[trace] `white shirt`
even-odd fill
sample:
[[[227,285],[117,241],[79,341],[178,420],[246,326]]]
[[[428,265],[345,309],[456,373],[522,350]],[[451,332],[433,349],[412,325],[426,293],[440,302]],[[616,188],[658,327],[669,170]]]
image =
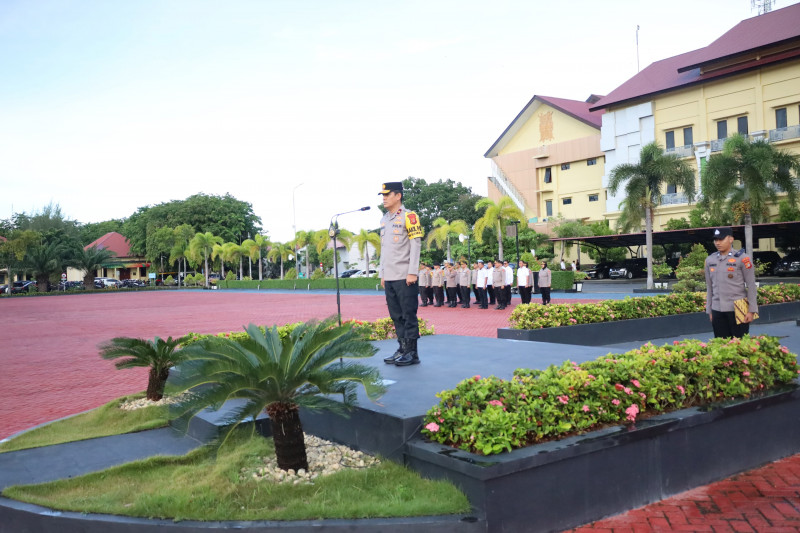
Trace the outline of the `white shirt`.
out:
[[[487,273],[488,271],[484,268],[482,268],[478,270],[477,276],[477,280],[476,285],[481,288],[485,288],[485,285],[487,277]]]
[[[493,278],[492,274],[493,270],[493,267],[488,267],[488,265],[485,269],[486,283],[487,286],[492,286],[493,284]]]
[[[530,277],[530,270],[526,267],[520,267],[517,272],[517,276],[518,286],[529,286],[531,285],[529,277]]]
[[[503,268],[505,272],[505,285],[511,285],[513,282],[514,273],[512,268],[510,267],[512,266],[504,266]]]

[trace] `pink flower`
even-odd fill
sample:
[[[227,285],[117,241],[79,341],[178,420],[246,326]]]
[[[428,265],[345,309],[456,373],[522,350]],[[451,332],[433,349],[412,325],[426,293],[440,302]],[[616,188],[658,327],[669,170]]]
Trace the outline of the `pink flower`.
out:
[[[439,425],[433,422],[431,422],[424,427],[430,432],[434,433],[439,431],[440,427]]]
[[[787,347],[783,346],[781,346],[780,351],[785,354],[789,353],[789,351]]]
[[[491,405],[498,406],[502,406],[503,404],[501,401],[497,400],[492,400],[488,402],[490,406]]]
[[[630,406],[630,407],[626,409],[627,419],[631,421],[631,422],[635,421],[636,416],[639,412],[639,407],[635,404],[634,404]]]
[[[613,399],[612,402],[613,405],[619,405],[620,403],[621,402],[617,399]]]
[[[584,412],[588,412],[590,409],[590,407],[588,405],[584,404],[582,408],[582,409]]]
[[[645,396],[647,395],[641,392],[639,392],[640,397],[644,400],[645,400],[647,396]]]
[[[741,373],[743,374],[741,375],[746,376],[750,376],[750,372],[749,371],[745,371]]]
[[[635,387],[640,388],[641,388],[640,382],[638,380],[634,379],[631,382]]]
[[[632,389],[625,387],[624,390],[625,393],[629,395],[632,394]]]
[[[557,399],[563,404],[567,404],[569,400],[569,397],[566,395],[562,395],[564,396],[558,396]]]
[[[685,390],[683,386],[679,385],[678,384],[677,388],[681,393],[681,394],[685,395]]]
[[[678,340],[674,340],[673,343],[673,345],[679,345],[679,341]]]
[[[707,347],[707,344],[702,342],[700,343],[700,347],[705,348]]]
[[[748,359],[744,358],[743,357],[742,362],[745,364],[749,364]]]

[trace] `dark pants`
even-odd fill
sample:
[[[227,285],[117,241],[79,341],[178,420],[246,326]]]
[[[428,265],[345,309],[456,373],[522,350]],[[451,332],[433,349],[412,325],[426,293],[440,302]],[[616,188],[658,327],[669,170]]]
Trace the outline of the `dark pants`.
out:
[[[431,285],[425,288],[425,289],[427,300],[429,304],[433,304],[434,302],[434,289]]]
[[[512,296],[511,287],[511,285],[506,285],[504,291],[505,291],[504,300],[504,305],[510,305]]]
[[[439,306],[443,305],[443,288],[440,286],[436,287],[433,287],[435,302],[435,306]]]
[[[532,288],[528,286],[529,287],[523,286],[519,286],[519,292],[522,304],[529,304],[531,300],[531,292]]]
[[[494,289],[492,285],[488,285],[487,288],[488,295],[489,301],[489,305],[494,305],[495,303],[495,294]]]
[[[419,338],[419,330],[417,317],[418,301],[417,296],[419,292],[418,287],[418,282],[408,285],[406,280],[384,281],[386,301],[389,313],[395,327],[397,338],[414,339]]]
[[[550,294],[551,288],[549,287],[541,287],[540,285],[539,289],[541,293],[542,300],[542,304],[549,304],[551,300]]]
[[[456,285],[456,296],[457,294],[458,303],[463,303],[462,297],[463,295],[462,286],[459,284],[460,285]]]
[[[505,300],[505,287],[494,287],[494,292],[495,300],[498,308],[499,307],[506,305]]]
[[[712,309],[712,317],[711,322],[715,338],[726,338],[735,337],[740,338],[744,335],[749,333],[749,323],[737,324],[734,311],[726,312],[717,311]]]
[[[470,306],[470,287],[467,285],[461,287],[462,304],[465,308]]]
[[[486,289],[478,287],[476,290],[478,303],[481,308],[488,308],[487,293]]]
[[[451,306],[456,306],[457,291],[456,287],[449,287],[449,285],[446,289],[447,295],[447,300]]]
[[[472,286],[472,290],[475,296],[475,302],[476,304],[480,303],[479,289],[478,288],[476,284],[473,284]]]

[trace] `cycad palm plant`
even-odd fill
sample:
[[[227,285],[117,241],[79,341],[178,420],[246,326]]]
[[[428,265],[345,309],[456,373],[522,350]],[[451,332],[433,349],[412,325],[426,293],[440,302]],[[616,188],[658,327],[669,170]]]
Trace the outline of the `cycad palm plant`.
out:
[[[189,346],[184,351],[188,356],[188,368],[176,382],[182,390],[192,391],[177,408],[178,417],[189,414],[193,416],[209,406],[218,407],[228,400],[241,399],[245,402],[230,413],[222,442],[244,421],[253,420],[265,410],[270,418],[278,465],[283,470],[308,468],[302,426],[299,415],[299,407],[315,411],[322,410],[344,413],[356,403],[356,384],[360,383],[370,399],[375,400],[386,391],[377,369],[357,363],[337,361],[343,358],[364,358],[373,356],[377,350],[349,325],[335,326],[335,318],[329,318],[320,322],[310,322],[299,325],[282,339],[276,327],[264,330],[251,323],[246,329],[249,338],[240,341],[214,337]]]
[[[110,340],[100,346],[100,355],[105,360],[121,359],[115,363],[116,369],[122,369],[138,367],[149,367],[149,374],[146,395],[148,400],[157,401],[162,399],[170,368],[174,366],[183,360],[185,349],[180,348],[187,337],[182,337],[175,339],[169,336],[166,340],[156,337],[152,340],[126,337],[118,337]]]
[[[79,248],[73,256],[70,265],[82,271],[83,271],[83,281],[85,290],[94,290],[94,278],[96,274],[96,270],[100,268],[117,254],[106,248],[100,248],[94,246],[86,249]]]

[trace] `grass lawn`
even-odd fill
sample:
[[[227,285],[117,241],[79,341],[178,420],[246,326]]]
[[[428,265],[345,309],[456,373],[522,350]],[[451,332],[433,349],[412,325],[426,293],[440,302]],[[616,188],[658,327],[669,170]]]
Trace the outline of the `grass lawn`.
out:
[[[183,520],[302,520],[311,519],[395,517],[467,513],[471,507],[466,497],[452,485],[446,482],[425,480],[415,473],[389,461],[363,469],[349,469],[316,479],[313,484],[289,484],[255,480],[247,473],[263,464],[262,457],[274,455],[272,440],[241,430],[232,436],[222,448],[203,447],[180,457],[157,457],[131,463],[77,478],[35,485],[9,487],[3,491],[3,496],[61,510]]]
[[[168,422],[167,406],[156,406],[129,411],[119,409],[119,405],[129,399],[144,398],[144,392],[114,400],[96,409],[25,432],[10,440],[0,444],[0,453],[101,437],[141,431],[166,426]]]

